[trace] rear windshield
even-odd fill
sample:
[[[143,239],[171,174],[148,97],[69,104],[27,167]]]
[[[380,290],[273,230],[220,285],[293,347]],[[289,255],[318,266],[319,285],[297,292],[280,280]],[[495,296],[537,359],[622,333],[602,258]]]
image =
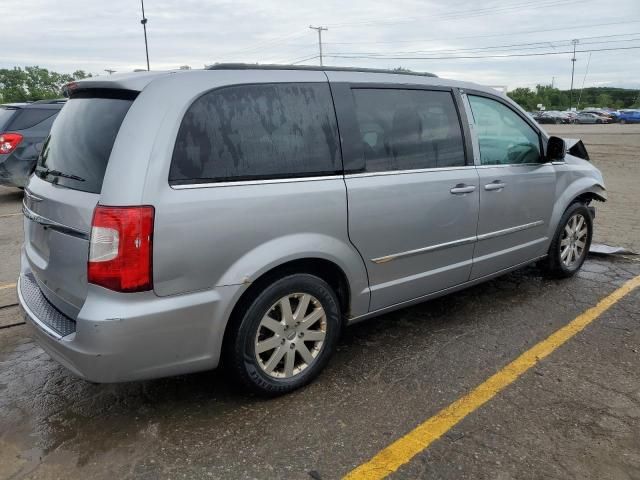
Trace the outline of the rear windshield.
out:
[[[72,98],[65,105],[56,119],[42,151],[35,174],[46,181],[73,189],[94,193],[100,193],[107,164],[116,136],[132,101],[118,98]]]
[[[59,109],[48,109],[26,108],[21,110],[20,114],[15,117],[7,128],[13,131],[29,129],[35,126],[59,112]]]
[[[0,132],[4,130],[6,126],[15,113],[16,113],[17,109],[0,108]]]

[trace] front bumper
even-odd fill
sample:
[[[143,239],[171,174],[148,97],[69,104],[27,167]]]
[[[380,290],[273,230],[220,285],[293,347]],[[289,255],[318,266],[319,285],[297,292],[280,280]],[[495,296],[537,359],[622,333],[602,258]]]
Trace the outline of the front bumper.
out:
[[[63,315],[43,296],[31,272],[22,272],[18,284],[18,297],[27,321],[33,328],[35,340],[50,356],[78,376],[92,382],[107,383],[155,378],[211,369],[218,365],[226,321],[232,306],[239,293],[240,286],[191,293],[172,297],[158,297],[152,292],[121,294],[91,285],[84,305],[75,321]]]

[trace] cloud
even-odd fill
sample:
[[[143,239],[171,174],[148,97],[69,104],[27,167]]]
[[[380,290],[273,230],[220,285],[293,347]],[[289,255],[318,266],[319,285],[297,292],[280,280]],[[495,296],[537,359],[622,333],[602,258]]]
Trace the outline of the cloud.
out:
[[[441,76],[512,88],[552,82],[562,88],[569,88],[571,73],[571,55],[460,59],[372,58],[381,55],[388,57],[440,57],[520,54],[569,50],[567,43],[573,38],[582,38],[579,49],[617,48],[623,46],[640,46],[640,34],[633,35],[640,25],[640,5],[637,0],[617,0],[615,11],[609,3],[595,0],[431,1],[409,0],[384,1],[304,0],[208,0],[146,0],[150,60],[153,69],[172,69],[187,64],[195,68],[220,61],[272,62],[287,63],[317,56],[317,33],[307,28],[311,24],[328,25],[329,31],[323,32],[325,64],[383,68],[400,66],[420,71],[431,71]],[[37,65],[65,72],[83,69],[100,75],[108,68],[126,72],[146,66],[139,1],[134,0],[111,0],[107,2],[92,0],[3,0],[3,48],[0,54],[0,67]],[[640,76],[640,49],[592,52],[586,84],[627,84]],[[586,70],[588,53],[578,53],[575,84],[580,86]],[[318,58],[311,58],[306,63],[317,64]]]

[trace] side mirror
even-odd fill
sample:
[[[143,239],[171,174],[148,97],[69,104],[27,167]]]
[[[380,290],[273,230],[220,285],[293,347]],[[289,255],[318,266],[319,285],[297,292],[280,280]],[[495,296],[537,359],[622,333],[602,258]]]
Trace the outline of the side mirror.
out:
[[[548,140],[547,146],[546,159],[547,162],[560,161],[564,160],[566,152],[566,143],[562,138],[551,136]]]

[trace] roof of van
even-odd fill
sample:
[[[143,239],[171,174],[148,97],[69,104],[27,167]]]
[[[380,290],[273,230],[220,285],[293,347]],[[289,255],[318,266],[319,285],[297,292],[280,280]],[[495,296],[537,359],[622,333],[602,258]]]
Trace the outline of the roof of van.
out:
[[[440,78],[431,73],[348,67],[277,65],[269,65],[234,63],[227,63],[208,66],[204,70],[213,74],[217,71],[278,70],[313,71],[336,72],[336,75],[353,77],[351,81],[358,81],[358,77],[362,76],[363,80],[370,81],[379,76],[381,82],[392,79],[384,77],[395,77],[394,80],[400,82],[400,76],[406,76],[424,79],[426,84],[482,90],[501,95],[502,93],[489,87],[472,83]],[[154,80],[171,75],[188,75],[197,72],[202,74],[203,70],[188,70],[150,71],[123,73],[89,78],[69,83],[63,89],[66,95],[75,89],[119,89],[140,91]]]

